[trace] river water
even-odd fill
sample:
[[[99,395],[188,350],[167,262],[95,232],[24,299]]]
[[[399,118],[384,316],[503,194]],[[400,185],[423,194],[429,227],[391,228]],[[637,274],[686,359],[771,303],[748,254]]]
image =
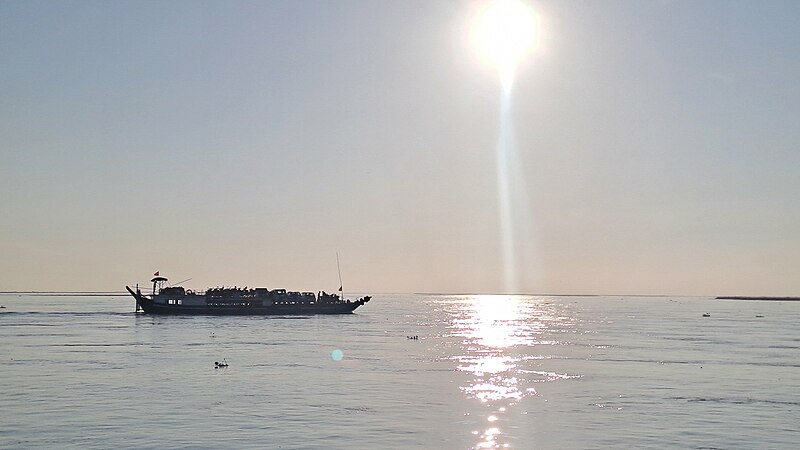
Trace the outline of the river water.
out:
[[[800,302],[741,301],[678,297],[608,297],[377,295],[353,315],[301,317],[155,317],[133,313],[133,300],[126,297],[0,295],[0,399],[0,448],[205,448],[364,449],[389,448],[457,449],[478,448],[796,448],[800,443]],[[216,370],[213,362],[226,360],[230,366]]]

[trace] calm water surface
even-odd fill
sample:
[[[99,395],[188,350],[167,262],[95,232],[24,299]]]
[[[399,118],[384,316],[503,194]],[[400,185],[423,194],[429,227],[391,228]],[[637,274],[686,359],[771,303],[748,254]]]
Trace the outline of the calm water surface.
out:
[[[800,302],[723,301],[701,298],[378,295],[354,315],[302,317],[152,317],[133,313],[133,301],[123,297],[0,297],[0,397],[0,448],[15,448],[379,448],[797,448],[800,442]],[[214,360],[229,362],[229,368],[214,369]]]

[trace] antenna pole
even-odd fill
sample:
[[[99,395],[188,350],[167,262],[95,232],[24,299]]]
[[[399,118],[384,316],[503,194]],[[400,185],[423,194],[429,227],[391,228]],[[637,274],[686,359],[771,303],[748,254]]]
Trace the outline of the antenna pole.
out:
[[[169,287],[175,286],[179,284],[181,284],[188,281],[192,280],[192,278],[187,278],[189,279],[186,279],[176,283],[174,283],[168,286]]]
[[[344,301],[344,296],[342,280],[341,276],[340,263],[339,258],[339,254],[338,252],[336,253],[337,259],[337,268],[339,277],[340,285],[339,291],[341,296],[340,300]]]

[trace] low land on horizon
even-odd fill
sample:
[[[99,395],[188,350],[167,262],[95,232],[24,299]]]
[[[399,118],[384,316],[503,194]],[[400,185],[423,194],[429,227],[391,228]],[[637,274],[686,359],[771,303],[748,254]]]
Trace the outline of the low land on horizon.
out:
[[[800,297],[785,297],[763,296],[718,296],[714,299],[725,300],[750,300],[773,301],[800,301]]]

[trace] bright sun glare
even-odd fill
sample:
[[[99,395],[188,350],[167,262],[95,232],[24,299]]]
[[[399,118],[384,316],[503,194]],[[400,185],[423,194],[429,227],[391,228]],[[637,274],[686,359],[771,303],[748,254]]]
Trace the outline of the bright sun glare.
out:
[[[483,10],[473,31],[473,39],[475,44],[481,52],[483,57],[497,69],[504,84],[510,83],[515,70],[526,54],[530,52],[536,47],[537,19],[532,9],[520,0],[495,0]]]

